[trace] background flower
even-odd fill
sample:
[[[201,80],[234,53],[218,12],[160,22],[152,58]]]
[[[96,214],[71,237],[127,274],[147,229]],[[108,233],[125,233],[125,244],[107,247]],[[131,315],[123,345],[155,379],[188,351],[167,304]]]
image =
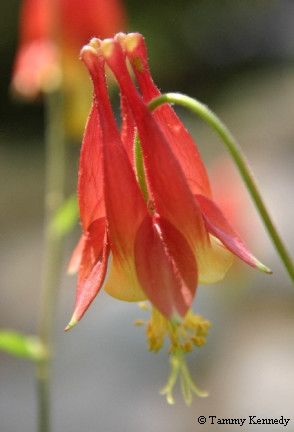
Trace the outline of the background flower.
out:
[[[12,88],[15,93],[27,99],[34,99],[42,93],[61,87],[65,97],[65,119],[67,132],[74,137],[79,137],[84,127],[84,121],[89,111],[91,100],[89,83],[84,69],[78,58],[81,47],[89,42],[91,37],[96,36],[104,38],[112,36],[118,31],[126,30],[126,16],[122,0],[23,0],[20,11],[19,24],[19,45],[14,64],[12,80]]]

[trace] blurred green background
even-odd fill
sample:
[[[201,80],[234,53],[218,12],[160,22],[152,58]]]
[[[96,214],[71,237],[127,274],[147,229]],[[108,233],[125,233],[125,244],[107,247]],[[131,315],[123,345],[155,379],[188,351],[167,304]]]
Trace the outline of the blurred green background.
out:
[[[202,430],[237,431],[240,426],[198,425],[197,417],[215,415],[221,418],[244,418],[253,415],[264,418],[285,416],[292,419],[286,431],[294,431],[294,302],[293,288],[246,194],[238,185],[238,176],[227,182],[224,195],[235,197],[240,216],[236,222],[252,251],[275,272],[270,277],[238,263],[223,282],[207,287],[199,286],[194,310],[213,322],[206,346],[188,357],[192,375],[199,386],[211,392],[209,399],[196,399],[190,409],[185,408],[178,390],[175,407],[168,406],[158,391],[168,376],[168,360],[166,352],[155,355],[148,353],[143,329],[132,326],[134,319],[145,317],[143,312],[134,304],[118,302],[101,293],[77,328],[67,334],[62,333],[72,312],[75,290],[75,278],[66,275],[66,265],[79,234],[78,227],[67,240],[56,325],[56,352],[54,356],[53,395],[53,431],[150,431],[170,432]],[[225,122],[239,141],[250,162],[271,213],[290,251],[294,255],[293,215],[294,151],[294,2],[290,0],[168,0],[142,2],[127,0],[126,4],[130,31],[138,31],[145,35],[153,78],[162,91],[181,91],[206,102]],[[0,326],[34,334],[38,316],[40,275],[41,271],[44,176],[43,103],[28,104],[13,100],[9,92],[10,75],[17,44],[17,25],[19,1],[0,2],[0,93],[1,256],[0,261]],[[6,432],[30,432],[35,430],[36,400],[32,364],[0,353],[0,429]],[[195,139],[217,185],[231,168],[221,143],[204,124],[185,111],[178,111]],[[69,147],[68,193],[75,191],[79,145]],[[267,426],[251,425],[250,432],[268,430]],[[276,426],[271,430],[280,431],[282,427]]]

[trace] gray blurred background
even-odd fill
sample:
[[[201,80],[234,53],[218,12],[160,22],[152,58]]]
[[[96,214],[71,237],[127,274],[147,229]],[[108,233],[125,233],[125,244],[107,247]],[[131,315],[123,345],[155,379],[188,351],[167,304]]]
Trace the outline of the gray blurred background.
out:
[[[215,431],[239,431],[241,426],[199,425],[197,419],[200,415],[224,418],[247,418],[250,414],[262,418],[292,418],[287,427],[252,425],[242,429],[249,431],[294,431],[294,292],[293,287],[247,195],[234,179],[227,184],[227,194],[235,194],[239,217],[236,222],[252,251],[275,272],[271,277],[237,262],[224,281],[210,286],[199,286],[193,310],[213,322],[206,346],[187,356],[191,373],[199,387],[209,391],[211,395],[205,399],[196,398],[191,408],[185,408],[179,389],[175,392],[176,406],[170,407],[158,392],[170,373],[166,350],[156,355],[148,352],[143,328],[132,326],[135,319],[148,317],[136,305],[116,301],[101,292],[80,324],[68,334],[62,333],[73,309],[76,278],[66,275],[66,265],[79,234],[79,226],[67,239],[56,319],[56,339],[52,388],[53,432],[70,431],[140,432]],[[185,0],[140,2],[128,0],[126,4],[130,31],[139,31],[145,35],[154,79],[162,91],[182,91],[206,103],[223,119],[238,140],[250,162],[267,205],[290,251],[294,255],[293,215],[294,151],[294,2],[290,0]],[[8,90],[12,64],[17,42],[17,18],[19,1],[0,2],[0,53],[1,57],[0,84],[0,163],[1,187],[0,328],[9,328],[32,334],[36,332],[39,303],[39,286],[43,248],[43,207],[44,175],[43,104],[23,104],[13,101]],[[33,364],[0,353],[0,430],[4,432],[31,432],[36,430],[36,399]],[[183,110],[178,110],[196,141],[213,177],[217,166],[222,166],[226,153],[218,139],[203,123]],[[75,191],[79,146],[75,144],[69,147],[68,193]]]

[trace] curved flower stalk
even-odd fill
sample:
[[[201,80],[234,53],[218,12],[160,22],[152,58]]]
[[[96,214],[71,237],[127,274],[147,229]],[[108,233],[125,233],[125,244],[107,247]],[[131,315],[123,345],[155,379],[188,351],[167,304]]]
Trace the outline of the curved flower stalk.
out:
[[[89,110],[89,90],[88,80],[84,70],[78,59],[80,49],[94,34],[102,38],[108,37],[126,28],[126,17],[122,0],[23,0],[20,11],[19,30],[19,45],[14,64],[12,80],[12,90],[17,94],[26,99],[34,99],[43,93],[53,91],[61,87],[66,97],[66,122],[67,130],[74,137],[79,136],[84,127],[84,122]]]
[[[161,334],[159,348],[163,345],[164,334],[168,334],[172,342],[171,356],[172,374],[164,392],[172,402],[171,390],[178,374],[181,378],[184,397],[189,404],[192,392],[200,393],[190,379],[182,354],[192,350],[192,337],[199,346],[199,333],[203,335],[202,346],[207,331],[201,332],[205,326],[201,318],[194,319],[190,309],[198,283],[211,283],[222,279],[231,266],[234,255],[250,265],[266,272],[271,272],[254,257],[213,200],[208,177],[198,151],[191,137],[169,105],[163,105],[151,114],[147,103],[160,94],[153,82],[148,67],[146,50],[143,38],[140,34],[118,34],[115,38],[103,40],[94,39],[81,50],[81,57],[90,74],[94,89],[94,100],[85,131],[80,161],[78,191],[80,212],[83,231],[82,237],[73,255],[70,270],[79,269],[76,302],[73,315],[67,330],[79,321],[103,285],[110,252],[112,256],[109,276],[105,283],[105,290],[111,295],[122,300],[135,301],[149,299],[153,308],[153,329]],[[119,133],[109,102],[105,79],[105,62],[110,67],[118,83],[121,93],[122,127]],[[128,57],[136,77],[141,93],[137,90],[126,64]],[[194,335],[187,338],[187,322],[194,323],[190,329]],[[152,333],[146,331],[152,348]]]

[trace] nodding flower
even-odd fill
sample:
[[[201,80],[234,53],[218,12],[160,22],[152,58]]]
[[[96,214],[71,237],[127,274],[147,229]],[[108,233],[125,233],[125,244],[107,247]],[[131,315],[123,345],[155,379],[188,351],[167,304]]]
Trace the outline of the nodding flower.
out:
[[[91,77],[94,93],[93,102],[84,135],[80,159],[78,185],[78,195],[82,232],[81,238],[73,254],[69,267],[70,271],[78,270],[77,292],[73,315],[66,329],[73,327],[82,317],[102,287],[112,296],[124,301],[140,301],[143,309],[149,308],[142,300],[149,300],[151,304],[151,317],[148,323],[138,319],[135,324],[146,324],[146,333],[150,350],[157,352],[163,345],[167,335],[172,343],[169,348],[171,371],[167,384],[162,390],[170,404],[174,402],[172,392],[176,379],[180,377],[183,396],[187,405],[191,404],[193,393],[202,396],[208,395],[197,388],[191,378],[183,356],[195,347],[203,346],[211,323],[192,312],[191,307],[199,283],[208,284],[222,279],[230,267],[235,256],[251,266],[266,272],[271,272],[253,256],[213,199],[208,177],[196,144],[169,104],[160,105],[153,113],[149,110],[148,103],[161,94],[153,82],[148,65],[146,48],[142,35],[136,33],[127,35],[119,33],[112,39],[102,40],[95,38],[81,50],[81,58]],[[122,129],[118,129],[109,99],[105,77],[105,65],[111,69],[120,88]],[[133,76],[126,63],[132,65]],[[139,88],[134,84],[133,75],[136,79]]]
[[[71,268],[79,269],[76,304],[69,328],[78,322],[103,285],[109,294],[121,300],[134,301],[149,299],[153,306],[169,320],[175,323],[181,322],[192,304],[198,283],[212,283],[223,278],[236,256],[251,266],[270,272],[249,251],[238,234],[213,200],[208,177],[195,143],[169,104],[161,105],[152,114],[148,108],[148,102],[160,94],[152,80],[148,66],[146,49],[143,37],[139,33],[125,35],[120,33],[112,39],[100,40],[95,38],[81,50],[81,58],[89,72],[94,87],[94,97],[84,136],[80,160],[78,194],[83,234],[71,261]],[[109,100],[105,78],[105,63],[111,69],[120,87],[122,124],[119,132]],[[138,90],[127,67],[128,58],[139,86]],[[106,280],[106,271],[109,264],[110,270]]]

